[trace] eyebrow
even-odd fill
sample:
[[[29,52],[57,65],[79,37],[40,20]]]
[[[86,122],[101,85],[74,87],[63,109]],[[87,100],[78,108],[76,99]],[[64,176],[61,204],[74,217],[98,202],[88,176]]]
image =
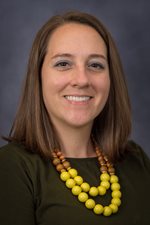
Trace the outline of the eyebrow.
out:
[[[59,53],[57,54],[56,54],[50,58],[53,59],[60,57],[68,57],[73,58],[74,56],[74,55],[67,53],[61,53],[63,54]],[[102,54],[92,53],[94,54],[90,54],[88,57],[89,59],[94,58],[101,58],[107,61],[107,57]]]

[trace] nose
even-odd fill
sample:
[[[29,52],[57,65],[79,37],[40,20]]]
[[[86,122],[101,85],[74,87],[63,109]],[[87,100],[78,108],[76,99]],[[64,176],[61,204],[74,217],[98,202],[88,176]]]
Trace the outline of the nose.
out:
[[[90,83],[88,72],[87,72],[85,67],[83,66],[79,66],[74,69],[72,78],[71,83],[72,86],[75,86],[79,88],[87,87],[91,84]]]

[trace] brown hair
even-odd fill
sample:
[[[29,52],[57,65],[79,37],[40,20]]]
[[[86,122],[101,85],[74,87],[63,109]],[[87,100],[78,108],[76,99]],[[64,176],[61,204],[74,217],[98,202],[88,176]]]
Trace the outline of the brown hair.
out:
[[[53,127],[43,101],[41,82],[41,68],[46,54],[48,42],[53,31],[60,26],[67,23],[78,23],[87,25],[93,27],[102,37],[107,47],[110,78],[111,83],[109,96],[106,104],[103,110],[94,122],[92,132],[95,139],[101,147],[107,154],[111,160],[118,159],[123,152],[125,151],[128,138],[131,128],[131,116],[129,99],[120,58],[113,40],[110,34],[99,20],[93,16],[86,13],[72,11],[74,12],[68,12],[62,15],[53,16],[38,32],[32,47],[29,59],[26,79],[22,96],[21,102],[8,139],[10,141],[16,141],[25,145],[30,150],[38,153],[45,158],[49,157],[51,152],[50,150],[59,145],[56,133],[54,127]]]

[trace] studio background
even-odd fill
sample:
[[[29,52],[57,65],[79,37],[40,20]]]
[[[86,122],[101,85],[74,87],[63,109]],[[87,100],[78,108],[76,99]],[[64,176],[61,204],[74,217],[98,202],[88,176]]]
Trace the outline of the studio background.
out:
[[[132,106],[132,112],[133,126],[131,138],[141,145],[150,157],[149,139],[150,141],[150,73],[150,55],[150,0],[63,0],[1,0],[0,3],[0,82],[0,135],[4,135],[7,136],[11,127],[17,108],[23,81],[25,76],[27,63],[30,50],[34,37],[41,26],[52,16],[57,13],[63,12],[67,10],[81,10],[95,15],[102,21],[111,33],[117,44],[123,64],[127,82]],[[0,139],[0,146],[4,145],[6,142]]]

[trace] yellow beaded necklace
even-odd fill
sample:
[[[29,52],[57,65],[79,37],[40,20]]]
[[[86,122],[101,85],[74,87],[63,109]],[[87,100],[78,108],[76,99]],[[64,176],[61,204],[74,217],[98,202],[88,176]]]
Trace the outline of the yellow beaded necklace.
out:
[[[101,175],[100,176],[100,185],[97,187],[94,186],[90,187],[90,186],[86,181],[85,183],[83,179],[80,175],[79,177],[77,170],[71,167],[70,163],[66,160],[62,152],[58,150],[53,151],[52,153],[53,159],[53,163],[56,168],[56,169],[60,174],[60,179],[64,182],[65,182],[67,188],[71,190],[73,195],[77,196],[78,200],[83,203],[85,204],[86,208],[91,209],[96,214],[102,214],[105,216],[109,216],[113,213],[116,213],[121,203],[121,195],[119,180],[117,176],[115,174],[115,170],[112,163],[110,163],[108,159],[96,145],[95,149],[98,159],[100,166]],[[91,197],[94,197],[98,195],[105,195],[107,191],[110,187],[112,192],[111,195],[112,196],[111,203],[107,206],[103,206],[100,204],[96,204],[95,200]],[[91,196],[90,198],[88,197]]]

